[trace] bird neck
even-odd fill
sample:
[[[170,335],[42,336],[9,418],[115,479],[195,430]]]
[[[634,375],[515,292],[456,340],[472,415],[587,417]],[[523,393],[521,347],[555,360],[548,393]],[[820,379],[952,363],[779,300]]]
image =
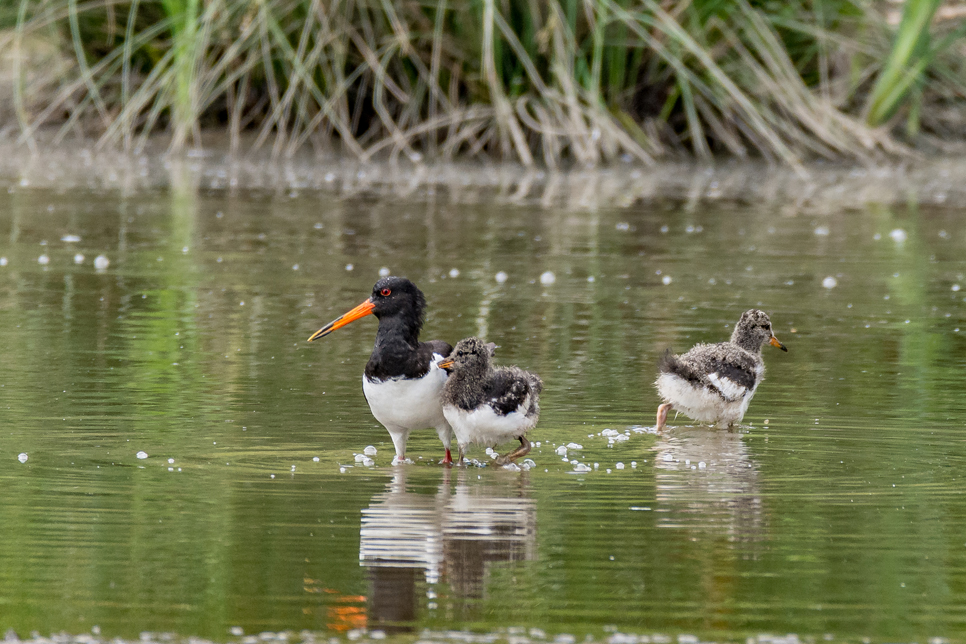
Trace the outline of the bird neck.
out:
[[[400,316],[392,316],[380,318],[376,338],[376,345],[381,346],[404,345],[411,349],[416,349],[419,344],[418,338],[420,329],[410,321]]]
[[[745,333],[740,330],[736,329],[731,339],[732,343],[753,354],[760,354],[762,346],[761,342],[751,334]]]
[[[460,407],[470,411],[482,402],[489,377],[492,370],[490,365],[465,365],[451,373],[448,378],[447,387],[450,391],[454,401]]]

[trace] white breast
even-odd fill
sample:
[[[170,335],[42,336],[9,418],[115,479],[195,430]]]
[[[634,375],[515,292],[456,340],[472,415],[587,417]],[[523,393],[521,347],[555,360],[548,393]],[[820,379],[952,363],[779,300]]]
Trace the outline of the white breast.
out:
[[[447,373],[436,365],[444,358],[438,354],[433,354],[433,360],[428,371],[422,378],[414,379],[399,378],[380,381],[370,381],[363,375],[363,390],[372,413],[378,421],[388,428],[398,427],[409,430],[437,427],[445,423],[441,407],[440,394],[447,378]]]
[[[707,377],[714,388],[697,386],[673,374],[663,372],[658,378],[656,384],[662,399],[672,404],[674,409],[699,422],[724,426],[740,423],[762,378],[764,370],[763,365],[759,365],[756,369],[755,385],[750,388],[744,387],[714,372]]]
[[[517,438],[536,425],[538,419],[536,415],[528,418],[523,412],[515,411],[506,415],[501,415],[488,405],[484,405],[468,412],[453,405],[444,405],[443,412],[453,429],[459,444],[464,447],[471,444],[478,444],[491,447]]]

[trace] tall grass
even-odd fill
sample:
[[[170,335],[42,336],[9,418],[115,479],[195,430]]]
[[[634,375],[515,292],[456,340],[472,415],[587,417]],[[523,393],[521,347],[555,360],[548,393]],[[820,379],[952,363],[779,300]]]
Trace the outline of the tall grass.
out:
[[[24,140],[30,141],[42,127],[58,127],[58,134],[97,131],[100,144],[140,149],[152,135],[166,130],[174,150],[198,144],[205,126],[226,127],[236,148],[251,131],[253,147],[270,145],[276,154],[289,154],[306,145],[325,150],[334,144],[360,159],[488,154],[552,167],[569,161],[588,166],[628,158],[651,164],[656,158],[686,152],[705,159],[715,154],[758,155],[797,167],[809,157],[866,159],[904,149],[881,124],[904,108],[911,90],[928,95],[933,66],[939,67],[959,34],[952,30],[938,46],[928,46],[936,0],[909,0],[897,41],[875,7],[856,0],[824,0],[760,3],[749,0],[418,0],[205,0],[20,0],[19,17],[9,39],[16,44],[35,37],[55,38],[74,61],[71,73],[42,101],[29,104],[22,92],[15,95]],[[966,81],[946,74],[943,90],[962,96]]]

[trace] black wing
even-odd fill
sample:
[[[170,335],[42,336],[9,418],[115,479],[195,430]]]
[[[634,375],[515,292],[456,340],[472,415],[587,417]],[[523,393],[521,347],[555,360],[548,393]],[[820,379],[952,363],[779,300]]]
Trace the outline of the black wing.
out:
[[[538,395],[542,389],[542,382],[537,376],[516,368],[504,368],[495,371],[487,387],[487,402],[499,415],[507,415],[516,411],[527,413],[536,408]]]

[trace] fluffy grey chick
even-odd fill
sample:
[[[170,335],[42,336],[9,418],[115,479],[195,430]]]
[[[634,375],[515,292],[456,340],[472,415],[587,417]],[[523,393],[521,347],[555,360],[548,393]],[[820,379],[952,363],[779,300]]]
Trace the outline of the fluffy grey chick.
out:
[[[768,314],[756,309],[745,311],[735,328],[730,341],[714,344],[699,344],[682,356],[673,355],[669,348],[662,358],[659,376],[655,384],[663,402],[657,409],[657,430],[664,426],[670,408],[680,412],[697,421],[722,427],[730,427],[741,421],[756,390],[764,375],[764,365],[761,354],[762,345],[769,344],[787,352],[787,348],[774,336]]]
[[[531,447],[524,434],[536,425],[539,417],[538,399],[543,385],[538,376],[514,366],[494,367],[490,362],[493,347],[474,336],[460,341],[446,360],[438,365],[450,373],[441,395],[443,412],[456,435],[459,451],[458,463],[462,462],[467,447],[471,444],[491,446],[517,438],[521,444],[519,448],[496,459],[497,464],[507,464],[527,454]]]

